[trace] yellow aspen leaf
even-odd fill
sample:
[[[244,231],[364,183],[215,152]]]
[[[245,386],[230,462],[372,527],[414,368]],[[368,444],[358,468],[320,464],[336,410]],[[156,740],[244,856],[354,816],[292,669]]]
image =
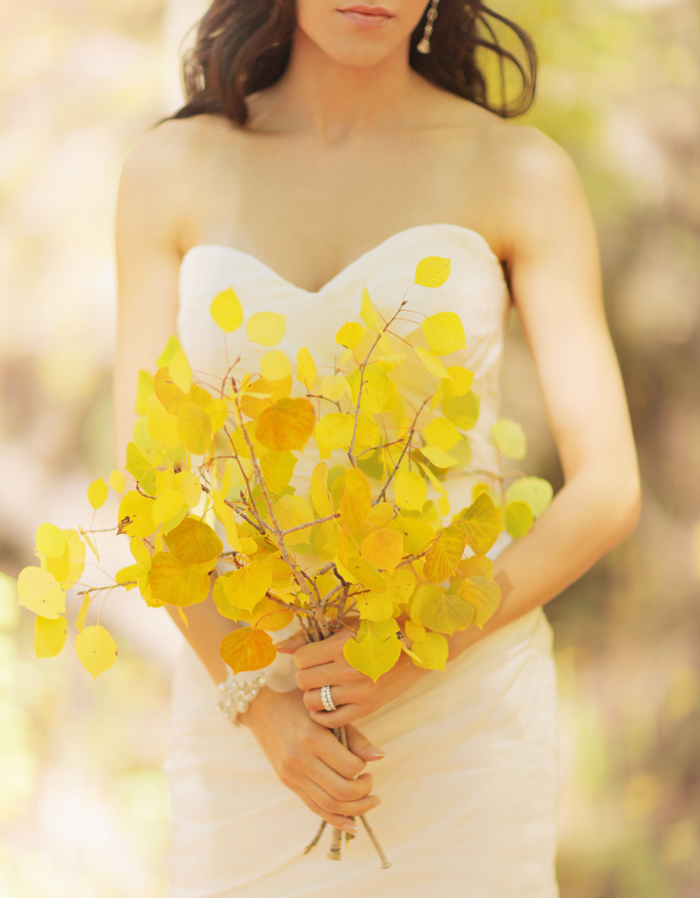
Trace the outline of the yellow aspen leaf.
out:
[[[54,657],[59,654],[65,644],[67,632],[67,622],[65,617],[61,616],[54,619],[41,616],[35,618],[34,641],[35,655],[37,659]]]
[[[473,606],[475,613],[473,623],[481,629],[486,621],[491,617],[498,607],[501,595],[500,588],[496,582],[491,579],[479,576],[475,576],[463,581],[459,586],[459,595]]]
[[[207,598],[209,592],[210,578],[201,568],[184,562],[171,553],[158,551],[152,556],[148,580],[153,601],[160,604],[170,604],[176,606],[186,606],[202,602]]]
[[[394,601],[397,605],[409,603],[417,585],[415,576],[409,567],[400,567],[390,574],[385,575],[385,580],[388,580],[388,585]]]
[[[373,506],[367,519],[368,523],[372,526],[378,529],[382,529],[394,518],[394,510],[391,504],[387,502],[382,502]]]
[[[467,543],[474,553],[478,555],[485,555],[490,549],[503,529],[503,523],[491,497],[485,493],[481,493],[476,499],[460,516],[458,522],[462,529]]]
[[[361,545],[361,555],[375,567],[381,570],[393,571],[401,560],[403,553],[403,536],[395,530],[383,529],[369,534],[363,541]]]
[[[291,364],[286,354],[280,350],[272,350],[261,357],[260,362],[261,375],[268,381],[274,381],[282,379],[292,374]]]
[[[173,383],[185,394],[189,393],[192,383],[192,372],[189,363],[185,354],[181,347],[178,347],[173,354],[168,364],[168,369]]]
[[[66,549],[66,538],[64,532],[55,525],[48,523],[44,523],[37,528],[36,537],[36,548],[37,552],[41,552],[49,558],[61,559],[65,553]]]
[[[273,662],[277,654],[271,636],[264,630],[251,627],[242,627],[225,636],[220,645],[220,655],[227,665],[232,668],[235,674],[246,671],[253,671],[262,669]]]
[[[358,322],[346,322],[339,330],[335,338],[336,343],[346,348],[351,350],[356,348],[360,342],[364,333],[364,328]]]
[[[321,462],[314,467],[312,472],[309,493],[309,497],[317,515],[322,518],[333,514],[333,509],[328,490],[328,468],[325,463]]]
[[[250,341],[266,347],[274,347],[282,340],[286,332],[286,317],[282,314],[270,312],[257,312],[250,316],[246,324],[246,334]]]
[[[287,398],[279,400],[270,408],[263,412],[259,419],[255,432],[256,439],[265,447],[274,451],[297,450],[302,450],[313,433],[316,425],[316,419],[313,407],[307,399],[301,398]]]
[[[184,625],[188,627],[189,625],[188,619],[182,607],[178,606],[178,608],[177,609],[181,620],[183,621]]]
[[[395,529],[404,535],[404,550],[406,554],[420,554],[435,537],[435,530],[428,523],[416,519],[396,517],[387,525],[389,529]]]
[[[481,577],[493,579],[493,563],[489,557],[485,555],[474,555],[461,560],[457,567],[458,572],[465,580],[474,577]]]
[[[340,375],[328,375],[322,380],[319,391],[321,396],[331,401],[337,402],[349,391],[347,379]]]
[[[386,621],[393,617],[394,607],[394,602],[390,592],[359,593],[355,598],[357,606],[361,619],[377,622]]]
[[[375,681],[395,665],[401,654],[401,645],[398,636],[398,627],[394,619],[382,622],[362,620],[356,637],[347,641],[344,645],[343,650],[344,657],[352,667],[370,677]]]
[[[469,439],[464,437],[449,450],[449,454],[457,461],[457,466],[462,467],[468,465],[472,459],[471,445]]]
[[[438,633],[426,633],[425,639],[416,643],[412,644],[412,650],[419,659],[418,666],[429,669],[438,670],[445,670],[445,666],[448,659],[449,651],[449,644],[445,636]]]
[[[134,478],[138,482],[142,484],[148,479],[155,481],[154,470],[154,464],[145,457],[135,443],[129,442],[127,445],[127,460],[126,469]]]
[[[421,511],[427,498],[427,485],[422,476],[415,471],[399,471],[394,478],[394,489],[395,501],[399,508],[411,511]]]
[[[156,363],[159,369],[166,368],[178,348],[180,348],[180,344],[179,340],[176,336],[172,335],[168,338],[166,345],[161,354],[156,361]]]
[[[223,550],[223,544],[213,529],[200,517],[191,516],[185,518],[178,526],[165,536],[165,543],[168,548],[183,564],[198,565],[217,559]]]
[[[97,625],[84,628],[76,637],[75,644],[77,656],[84,668],[96,679],[99,674],[105,672],[115,663],[117,656],[117,646],[109,632],[103,626]]]
[[[438,512],[442,517],[446,517],[450,514],[451,506],[449,500],[446,495],[441,495],[438,499],[436,504],[437,506]]]
[[[20,605],[46,618],[55,619],[65,611],[65,593],[54,575],[49,572],[36,567],[25,567],[19,574],[17,584]]]
[[[445,580],[454,573],[465,549],[465,538],[459,526],[452,525],[444,529],[436,541],[426,553],[423,573],[426,579],[435,583],[439,583]]]
[[[442,381],[441,388],[444,396],[451,398],[456,398],[465,395],[471,388],[474,376],[473,372],[461,366],[447,366],[449,378]]]
[[[323,445],[328,451],[325,456],[322,452],[322,457],[328,457],[332,450],[341,448],[348,449],[352,438],[354,419],[352,415],[340,413],[330,413],[321,417],[315,427],[314,435],[320,450]]]
[[[195,507],[200,501],[202,490],[202,485],[197,475],[191,471],[183,471],[174,476],[173,487],[181,490],[184,503],[190,507]]]
[[[139,572],[139,566],[137,565],[130,565],[119,570],[115,575],[116,582],[128,591],[136,586]]]
[[[385,582],[378,570],[365,559],[358,556],[348,558],[346,569],[354,580],[362,584],[367,589],[372,592],[380,592],[385,590]]]
[[[283,607],[277,602],[269,598],[265,597],[255,607],[251,613],[249,623],[254,627],[267,631],[275,632],[285,628],[294,620],[294,612],[289,609]]]
[[[232,620],[247,620],[247,613],[233,605],[229,600],[226,594],[225,585],[226,578],[230,576],[230,572],[218,577],[215,581],[212,593],[213,600],[219,612],[222,616]]]
[[[421,327],[431,350],[438,355],[447,355],[466,348],[464,327],[458,315],[453,312],[440,312],[424,319]]]
[[[360,316],[368,328],[375,328],[381,331],[381,326],[373,305],[367,288],[365,287],[362,294]]]
[[[99,563],[100,558],[99,554],[95,545],[88,534],[79,526],[78,529],[82,538],[86,544],[90,549]]]
[[[529,504],[521,501],[515,501],[511,502],[507,502],[504,509],[505,523],[505,527],[510,536],[516,539],[521,537],[527,534],[531,528],[533,523],[533,513]]]
[[[237,524],[233,510],[226,504],[222,495],[216,490],[212,490],[211,494],[215,516],[224,527],[227,541],[231,550],[235,552],[241,552],[242,550]]]
[[[538,477],[531,476],[520,478],[514,481],[506,491],[506,501],[511,502],[526,502],[531,508],[534,519],[539,517],[549,505],[553,496],[553,490],[551,485],[548,481]]]
[[[462,430],[469,430],[473,428],[479,418],[480,408],[480,397],[470,391],[463,395],[458,397],[452,397],[443,395],[440,405],[444,416],[453,422],[456,426]]]
[[[301,347],[297,354],[297,380],[306,385],[309,391],[313,390],[317,374],[316,367],[312,356],[307,347]]]
[[[106,501],[108,494],[108,487],[102,477],[100,477],[92,482],[89,487],[87,493],[88,500],[91,506],[96,510],[100,508]]]
[[[314,514],[307,500],[298,495],[284,495],[274,504],[274,514],[282,530],[287,530],[311,523],[314,519]],[[285,536],[286,545],[290,546],[308,542],[310,535],[310,526],[298,530]]]
[[[52,559],[48,560],[47,569],[54,574],[64,590],[69,589],[74,583],[80,579],[84,571],[85,566],[86,548],[85,544],[75,530],[70,529],[63,531],[66,538],[66,551],[61,561],[64,566],[61,572],[61,577],[57,576],[56,572],[52,567]]]
[[[186,400],[180,407],[177,415],[179,436],[188,451],[195,455],[203,455],[209,446],[212,436],[211,421],[203,409],[197,404]]]
[[[419,643],[425,641],[426,637],[426,630],[422,625],[411,620],[407,620],[404,626],[406,636],[414,643]]]
[[[369,415],[378,414],[386,410],[392,396],[391,384],[386,373],[378,363],[367,366],[362,377],[359,370],[353,373],[348,379],[352,394],[353,401],[357,404],[360,382],[362,378],[362,395],[360,399],[360,407],[362,412]]]
[[[508,418],[500,418],[493,426],[491,430],[494,441],[498,449],[509,458],[519,460],[525,457],[527,449],[526,436],[520,424]]]
[[[178,419],[176,415],[168,413],[154,393],[149,398],[147,404],[147,417],[149,436],[158,443],[169,448],[174,448],[180,445],[181,441],[178,429]]]
[[[341,521],[348,527],[353,528],[360,526],[367,519],[372,507],[372,501],[371,488],[366,476],[358,468],[350,468],[346,473],[339,508]]]
[[[248,556],[252,556],[256,553],[258,549],[258,545],[254,539],[246,537],[241,537],[240,540],[241,549],[240,550],[241,554]]]
[[[186,397],[192,402],[200,406],[205,412],[209,406],[215,398],[205,389],[196,384],[192,384]]]
[[[154,390],[157,398],[169,414],[177,414],[180,406],[187,397],[187,391],[183,391],[174,382],[168,368],[161,368],[157,372],[154,378]]]
[[[243,310],[239,299],[232,287],[229,287],[216,295],[213,300],[210,306],[210,312],[211,316],[220,329],[226,333],[231,333],[238,329],[241,325],[243,321]]]
[[[155,495],[159,496],[171,491],[176,488],[174,483],[176,474],[172,470],[166,469],[158,474],[156,478]]]
[[[149,396],[154,392],[154,376],[144,369],[140,369],[138,373],[137,386],[137,393],[135,406],[135,410],[139,416],[146,414],[147,403]]]
[[[252,611],[256,604],[263,599],[272,582],[272,573],[266,565],[258,562],[251,562],[241,568],[233,571],[221,578],[226,596],[231,605],[247,611]]]
[[[124,474],[116,469],[111,472],[109,479],[109,485],[115,492],[120,493],[124,492],[126,483]]]
[[[266,484],[273,493],[278,494],[288,485],[293,475],[297,460],[295,456],[289,451],[276,452],[272,450],[260,459],[260,465]]]
[[[90,593],[86,593],[83,598],[75,623],[79,632],[81,633],[85,626],[87,614],[89,610],[92,600]],[[150,556],[149,558],[149,564],[150,562]]]
[[[292,375],[289,375],[277,381],[269,381],[262,377],[250,381],[246,386],[240,402],[241,412],[251,418],[259,418],[265,410],[274,405],[278,400],[289,397],[293,383]]]
[[[418,612],[421,624],[434,631],[451,635],[457,630],[463,630],[472,623],[475,615],[475,610],[472,604],[460,596],[445,592],[438,587],[437,591],[426,597],[420,604]]]
[[[435,288],[443,285],[449,277],[450,271],[450,259],[434,256],[423,258],[417,265],[415,275],[415,283],[421,286]]]
[[[366,416],[361,414],[357,419],[357,425],[355,437],[355,449],[361,449],[377,447],[383,442],[381,430],[375,422]]]
[[[204,410],[210,420],[212,432],[217,433],[223,428],[230,414],[230,409],[226,400],[221,399],[217,399],[209,402],[205,407]]]
[[[437,478],[428,465],[419,463],[419,467],[423,472],[427,479],[436,491],[442,496],[446,495],[446,489],[443,483]]]
[[[435,467],[445,469],[457,464],[457,460],[440,448],[433,445],[422,446],[420,450],[424,457],[428,459]]]
[[[150,536],[156,528],[152,515],[152,509],[153,501],[133,489],[124,495],[120,503],[118,515],[119,525],[118,532],[134,537],[143,537]]]
[[[446,369],[435,353],[421,347],[414,347],[414,350],[421,360],[426,369],[434,376],[441,379],[445,379],[449,377],[448,373]]]
[[[132,556],[137,563],[141,565],[146,565],[150,568],[151,556],[148,548],[141,538],[132,538],[130,541],[130,549]]]
[[[429,423],[424,429],[423,434],[428,444],[435,446],[448,453],[462,438],[454,423],[443,417],[437,417],[429,422]]]
[[[151,511],[153,519],[155,524],[160,524],[167,521],[184,508],[184,503],[181,489],[176,489],[158,496],[153,503]]]

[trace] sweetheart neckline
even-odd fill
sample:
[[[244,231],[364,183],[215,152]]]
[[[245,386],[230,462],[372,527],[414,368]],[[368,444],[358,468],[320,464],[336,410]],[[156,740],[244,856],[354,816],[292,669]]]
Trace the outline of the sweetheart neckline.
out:
[[[195,244],[184,253],[180,263],[180,272],[185,262],[195,250],[210,249],[222,250],[250,259],[277,279],[292,289],[310,296],[319,296],[323,294],[340,279],[368,258],[398,238],[408,235],[417,231],[435,228],[448,228],[476,238],[482,247],[486,249],[492,260],[497,263],[502,276],[505,282],[500,260],[484,236],[478,231],[459,225],[447,223],[432,223],[413,226],[394,233],[352,261],[316,291],[310,291],[298,286],[285,278],[274,269],[262,261],[256,256],[240,249],[222,244]]]

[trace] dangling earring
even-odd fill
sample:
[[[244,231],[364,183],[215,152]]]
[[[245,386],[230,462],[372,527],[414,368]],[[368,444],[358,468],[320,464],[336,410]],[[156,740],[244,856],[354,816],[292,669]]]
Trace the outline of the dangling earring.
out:
[[[435,21],[437,17],[437,7],[440,0],[431,0],[430,6],[427,13],[427,19],[423,36],[416,48],[419,53],[428,54],[431,48],[430,41]]]

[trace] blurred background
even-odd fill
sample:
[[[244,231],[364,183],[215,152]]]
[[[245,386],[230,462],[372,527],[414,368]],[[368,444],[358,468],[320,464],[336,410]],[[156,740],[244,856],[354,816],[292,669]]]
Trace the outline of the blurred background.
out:
[[[69,648],[56,659],[34,661],[33,615],[17,608],[13,577],[34,559],[34,529],[45,520],[67,527],[91,521],[85,486],[112,469],[110,377],[115,314],[113,215],[120,163],[130,142],[179,105],[178,44],[206,6],[201,0],[25,0],[0,5],[0,572],[0,813],[0,896],[23,898],[158,898],[166,885],[161,866],[168,839],[168,797],[160,765],[166,749],[170,674],[180,638],[165,612],[148,610],[134,594],[111,596],[102,618],[120,643],[120,662],[93,685]],[[700,6],[696,0],[493,0],[498,11],[516,20],[533,35],[541,60],[538,101],[526,118],[568,149],[579,168],[597,221],[603,261],[608,314],[628,393],[644,483],[644,511],[636,533],[545,609],[554,629],[560,696],[562,790],[559,871],[562,898],[698,898],[700,894],[700,339]],[[524,423],[531,444],[526,468],[561,485],[561,474],[528,352],[513,318],[504,363],[504,410]]]

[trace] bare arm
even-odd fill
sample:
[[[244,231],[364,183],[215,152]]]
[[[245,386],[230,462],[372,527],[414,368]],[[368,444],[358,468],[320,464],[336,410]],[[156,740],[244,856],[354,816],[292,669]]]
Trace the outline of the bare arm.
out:
[[[133,409],[139,368],[150,370],[169,337],[177,332],[178,280],[181,251],[179,225],[183,220],[181,195],[175,185],[182,183],[183,170],[173,171],[173,161],[178,162],[179,146],[168,139],[174,130],[169,128],[164,139],[155,131],[133,149],[125,163],[119,190],[117,221],[117,261],[119,300],[115,378],[115,415],[116,453],[119,466],[123,466],[136,415]],[[330,732],[310,719],[300,690],[279,694],[265,688],[242,717],[254,734],[281,781],[313,811],[332,825],[353,832],[353,817],[364,814],[379,802],[371,793],[372,775],[363,772],[366,762],[383,756],[356,728],[348,729],[349,750],[340,744]],[[188,627],[171,605],[165,607],[214,680],[219,683],[227,677],[228,668],[219,655],[219,642],[235,625],[221,616],[209,595],[205,602],[187,607]]]
[[[450,636],[450,661],[486,635],[552,599],[632,531],[639,515],[640,493],[636,454],[621,377],[604,314],[597,242],[590,212],[575,168],[564,152],[535,131],[503,167],[513,180],[503,188],[503,219],[508,230],[504,235],[514,300],[537,370],[565,477],[565,485],[526,536],[513,542],[494,562],[494,577],[501,587],[502,597],[498,610],[481,631],[473,625]],[[286,651],[296,650],[297,679],[315,721],[335,728],[376,711],[426,674],[405,656],[375,683],[349,666],[342,655],[342,646],[351,634],[342,632],[319,644],[305,645],[293,641]],[[343,707],[331,714],[322,710],[318,686],[337,683],[344,687]]]

